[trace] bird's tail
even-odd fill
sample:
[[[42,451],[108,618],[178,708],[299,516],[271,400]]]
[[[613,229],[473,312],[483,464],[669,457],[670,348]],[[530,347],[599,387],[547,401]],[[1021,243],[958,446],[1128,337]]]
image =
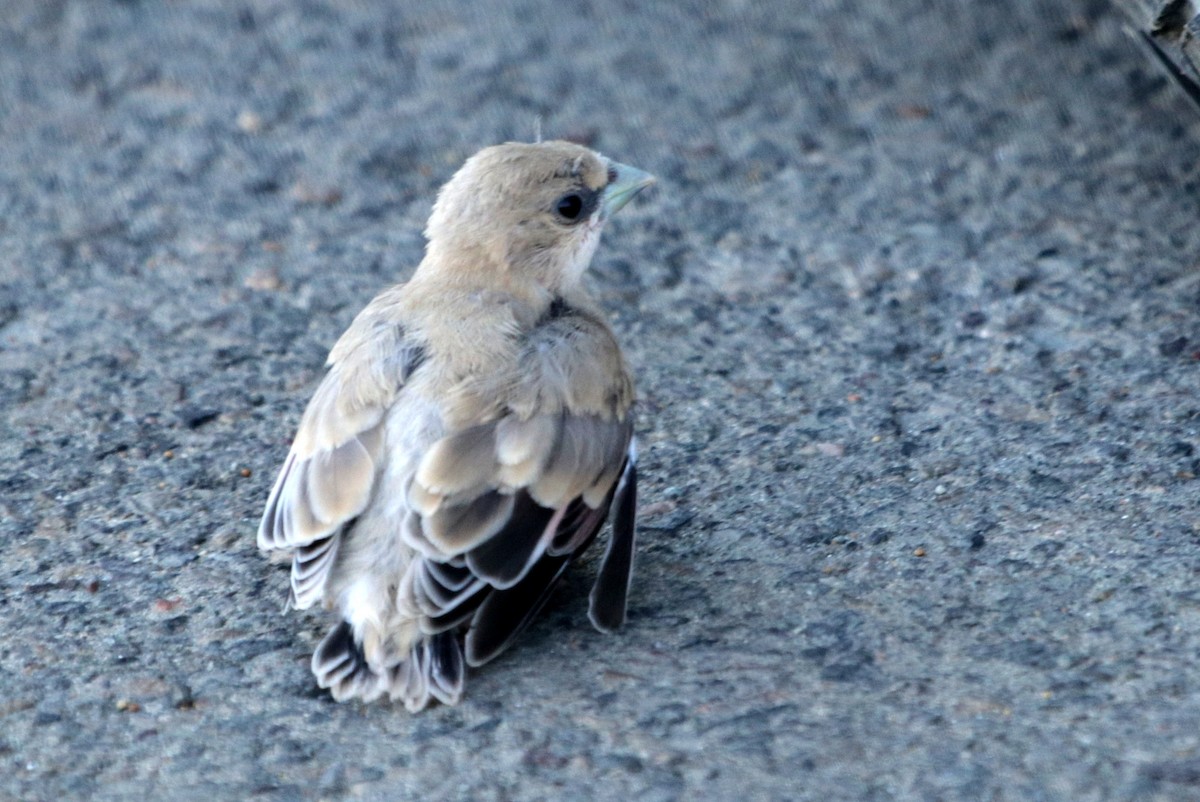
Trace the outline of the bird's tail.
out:
[[[465,678],[465,667],[459,633],[452,631],[422,637],[412,647],[407,658],[379,672],[372,670],[349,622],[341,622],[330,630],[313,654],[312,669],[319,687],[329,689],[335,700],[343,702],[358,697],[367,703],[387,693],[392,700],[401,700],[409,711],[416,712],[423,709],[433,700],[454,706],[461,699]]]

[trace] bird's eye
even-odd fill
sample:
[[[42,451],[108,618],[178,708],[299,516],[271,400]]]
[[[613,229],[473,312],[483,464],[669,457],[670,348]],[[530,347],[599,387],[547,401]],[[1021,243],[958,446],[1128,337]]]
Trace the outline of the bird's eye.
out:
[[[571,193],[564,196],[557,201],[555,207],[556,212],[563,218],[568,221],[575,221],[579,219],[584,205],[582,197],[576,193]]]

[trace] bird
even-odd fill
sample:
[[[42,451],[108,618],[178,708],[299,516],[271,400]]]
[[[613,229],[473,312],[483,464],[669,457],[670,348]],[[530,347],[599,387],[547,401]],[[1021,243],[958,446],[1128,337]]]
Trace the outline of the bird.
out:
[[[612,328],[583,279],[607,221],[655,178],[566,140],[492,145],[471,156],[440,190],[425,228],[425,254],[408,281],[384,290],[361,311],[333,347],[265,506],[256,540],[261,551],[291,559],[289,607],[304,610],[319,604],[337,617],[311,658],[316,683],[337,701],[389,699],[416,713],[434,702],[458,704],[468,668],[480,667],[505,650],[546,604],[557,582],[612,519],[589,598],[588,618],[600,632],[615,632],[625,620],[634,560],[637,480],[633,376]]]

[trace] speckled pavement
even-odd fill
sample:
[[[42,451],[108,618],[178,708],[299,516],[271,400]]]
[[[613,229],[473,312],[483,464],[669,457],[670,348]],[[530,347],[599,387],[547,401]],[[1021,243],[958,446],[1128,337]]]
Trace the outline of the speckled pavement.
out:
[[[0,16],[0,800],[182,800],[1179,800],[1200,799],[1200,234],[1200,117],[1125,34],[1119,11],[1089,0],[660,3],[493,2],[460,11],[439,3],[7,1]],[[533,134],[538,118],[547,137],[569,137],[658,174],[661,183],[612,222],[592,277],[637,370],[642,453],[641,548],[627,629],[602,637],[586,622],[587,569],[575,574],[516,648],[470,678],[464,703],[411,716],[399,705],[337,705],[313,686],[307,658],[326,621],[318,614],[281,615],[287,574],[255,551],[256,519],[330,344],[374,293],[412,271],[435,190],[478,147]]]

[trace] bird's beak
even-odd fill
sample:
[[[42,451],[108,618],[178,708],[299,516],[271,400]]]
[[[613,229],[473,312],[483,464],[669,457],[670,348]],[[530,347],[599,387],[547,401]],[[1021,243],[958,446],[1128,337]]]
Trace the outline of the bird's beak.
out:
[[[604,219],[608,219],[627,204],[636,194],[656,181],[654,176],[646,172],[633,167],[616,162],[610,161],[608,165],[610,169],[615,172],[616,178],[608,184],[603,194],[602,205],[602,211]]]

